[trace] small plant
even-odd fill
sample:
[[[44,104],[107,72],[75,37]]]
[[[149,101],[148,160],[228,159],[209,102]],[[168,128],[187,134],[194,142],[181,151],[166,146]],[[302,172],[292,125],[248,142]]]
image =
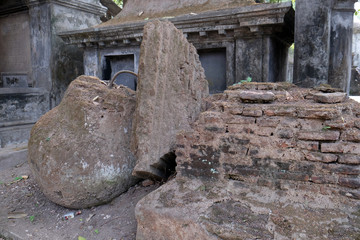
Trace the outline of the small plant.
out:
[[[240,83],[245,83],[253,81],[252,80],[252,78],[251,77],[247,77],[246,80],[241,80]]]
[[[35,216],[33,215],[31,216],[29,216],[29,218],[30,222],[34,222],[35,218]]]
[[[96,229],[93,231],[97,234],[99,234],[99,230],[97,229]]]
[[[332,128],[329,126],[325,126],[321,129],[324,131],[326,131],[330,129]]]
[[[22,180],[24,178],[20,176],[21,177],[15,177],[14,180],[17,181]]]

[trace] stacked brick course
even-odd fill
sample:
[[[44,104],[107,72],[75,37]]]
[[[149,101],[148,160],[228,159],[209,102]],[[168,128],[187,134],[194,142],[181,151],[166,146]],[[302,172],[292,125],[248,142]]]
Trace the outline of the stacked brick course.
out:
[[[212,96],[212,106],[206,111],[201,114],[192,131],[182,132],[177,135],[177,171],[179,176],[192,177],[214,181],[230,179],[280,189],[286,184],[295,187],[299,187],[330,194],[339,194],[356,199],[360,199],[360,104],[351,100],[345,100],[340,93],[329,93],[332,89],[323,89],[321,93],[317,90],[311,89],[303,89],[284,83],[244,83],[233,86],[222,94]],[[314,97],[321,94],[321,99]]]

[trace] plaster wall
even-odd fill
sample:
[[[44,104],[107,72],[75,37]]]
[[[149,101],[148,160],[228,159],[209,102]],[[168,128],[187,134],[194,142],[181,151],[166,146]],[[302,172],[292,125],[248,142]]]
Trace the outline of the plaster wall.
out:
[[[27,11],[18,13],[12,14],[5,17],[0,17],[0,54],[1,58],[0,63],[0,72],[23,72],[25,73],[30,71],[30,39],[29,20],[29,16]]]
[[[57,36],[57,33],[72,30],[81,30],[98,24],[100,20],[98,15],[94,15],[93,13],[85,12],[78,9],[70,8],[69,7],[56,4],[52,4],[50,9],[51,35],[50,33],[51,39],[50,40],[52,48],[51,64],[50,68],[51,72],[52,85],[51,90],[51,108],[59,104],[70,82],[78,76],[84,74],[83,63],[83,50],[71,45],[66,45],[61,38]]]
[[[352,49],[353,61],[352,64],[354,66],[360,66],[360,19],[358,22],[354,22],[353,31]]]

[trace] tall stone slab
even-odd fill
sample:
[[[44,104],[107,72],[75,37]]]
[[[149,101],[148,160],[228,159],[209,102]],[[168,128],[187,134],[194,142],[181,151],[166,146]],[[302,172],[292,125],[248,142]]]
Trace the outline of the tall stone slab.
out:
[[[353,21],[354,4],[355,0],[297,0],[296,5],[295,50],[294,75],[294,83],[303,87],[313,87],[322,84],[329,84],[336,88],[340,88],[347,92],[349,91],[349,87],[351,68],[352,27]]]
[[[189,130],[192,122],[196,119],[200,112],[203,99],[208,96],[208,84],[205,78],[205,75],[194,46],[187,41],[182,32],[177,29],[173,24],[167,21],[160,21],[156,20],[145,25],[140,53],[139,76],[137,94],[137,102],[133,125],[132,149],[136,155],[137,159],[137,163],[134,169],[133,174],[138,177],[159,179],[166,178],[175,167],[175,155],[173,152],[175,145],[175,139],[176,133],[180,130]]]

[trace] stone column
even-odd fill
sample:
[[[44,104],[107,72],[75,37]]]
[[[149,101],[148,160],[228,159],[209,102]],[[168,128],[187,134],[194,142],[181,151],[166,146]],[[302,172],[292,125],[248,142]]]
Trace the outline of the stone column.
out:
[[[345,92],[349,93],[350,87],[351,76],[352,58],[352,41],[353,25],[354,7],[354,3],[358,0],[335,0],[334,5],[332,10],[331,23],[330,47],[329,70],[329,77],[328,82],[331,86],[343,89]]]
[[[295,45],[294,76],[294,83],[302,87],[313,87],[322,84],[329,84],[333,87],[340,88],[347,92],[349,91],[349,86],[351,66],[351,44],[354,7],[355,0],[297,0],[296,5]]]
[[[287,63],[288,49],[290,45],[280,41],[277,38],[267,34],[260,33],[259,35],[251,38],[249,37],[245,37],[237,36],[236,43],[236,83],[246,79],[247,77],[251,77],[253,82],[281,82],[286,81]]]
[[[326,84],[328,80],[329,51],[330,47],[330,34],[331,0],[297,0],[296,3],[295,26],[295,40],[294,63],[294,78],[293,83],[302,87],[312,87],[321,84]]]

